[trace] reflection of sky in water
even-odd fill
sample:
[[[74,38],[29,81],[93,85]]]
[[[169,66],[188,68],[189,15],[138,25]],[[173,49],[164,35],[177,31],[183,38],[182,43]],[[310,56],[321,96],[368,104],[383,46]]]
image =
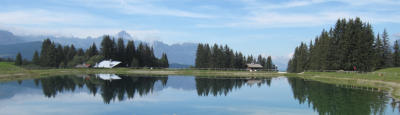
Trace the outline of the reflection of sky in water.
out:
[[[166,86],[162,86],[161,82],[157,82],[153,92],[143,96],[136,96],[132,99],[126,99],[122,101],[115,100],[105,105],[99,91],[95,96],[88,91],[86,87],[82,88],[78,88],[73,92],[70,91],[59,93],[54,97],[48,98],[43,95],[41,88],[34,85],[32,80],[25,81],[19,86],[17,82],[0,84],[1,96],[6,96],[0,98],[0,114],[39,114],[60,115],[65,114],[69,115],[80,114],[128,114],[132,115],[155,114],[163,114],[170,115],[175,114],[179,115],[208,114],[235,114],[239,115],[243,114],[260,115],[270,114],[272,115],[301,114],[308,115],[319,114],[306,104],[301,104],[293,98],[293,93],[287,79],[282,77],[278,78],[273,78],[270,86],[263,84],[259,86],[256,84],[250,85],[246,84],[240,88],[235,88],[225,96],[223,95],[215,96],[211,95],[207,96],[198,96],[196,89],[196,83],[194,77],[169,77]],[[398,114],[397,110],[393,113],[389,104],[386,108],[386,114],[392,114]],[[17,90],[9,93],[14,95],[5,95],[6,89]]]

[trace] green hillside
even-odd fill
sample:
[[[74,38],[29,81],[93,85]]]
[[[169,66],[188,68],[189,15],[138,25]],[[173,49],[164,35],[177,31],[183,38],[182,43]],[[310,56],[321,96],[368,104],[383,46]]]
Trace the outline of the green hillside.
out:
[[[26,70],[20,67],[16,66],[15,66],[13,62],[0,62],[0,72],[3,73],[11,73],[22,72],[26,71]]]

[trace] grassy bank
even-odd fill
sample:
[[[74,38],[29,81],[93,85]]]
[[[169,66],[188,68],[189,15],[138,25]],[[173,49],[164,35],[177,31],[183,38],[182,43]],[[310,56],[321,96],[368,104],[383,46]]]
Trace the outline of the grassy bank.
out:
[[[329,72],[308,72],[296,74],[294,73],[285,74],[285,76],[292,77],[298,77],[311,80],[318,81],[325,83],[335,84],[340,85],[346,85],[352,87],[364,87],[377,88],[381,90],[385,90],[388,91],[389,95],[399,101],[400,99],[400,68],[387,68],[389,69],[384,69],[373,72],[363,73],[351,73]]]
[[[202,70],[180,69],[135,69],[125,68],[103,69],[80,68],[64,69],[26,69],[13,65],[13,63],[5,62],[0,62],[0,81],[19,80],[30,78],[36,78],[50,76],[62,75],[81,74],[94,74],[99,73],[122,74],[129,74],[152,75],[184,75],[203,76],[205,77],[210,76],[214,76],[212,77],[218,76],[241,77],[247,76],[250,77],[273,77],[281,75],[281,74],[269,72],[259,72],[237,71],[230,71],[208,70]]]

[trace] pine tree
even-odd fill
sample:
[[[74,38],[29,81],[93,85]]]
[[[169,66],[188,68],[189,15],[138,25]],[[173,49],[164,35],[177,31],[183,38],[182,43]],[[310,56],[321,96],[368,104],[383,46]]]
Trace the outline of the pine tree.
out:
[[[124,60],[125,54],[125,47],[124,42],[122,38],[119,38],[118,41],[117,45],[117,49],[116,54],[117,52],[117,56],[116,60],[121,61],[122,61],[122,65],[126,65],[125,62],[125,58]]]
[[[57,45],[56,54],[56,63],[57,67],[64,61],[65,55],[64,50],[63,52],[63,47],[59,44]]]
[[[42,45],[42,49],[40,57],[41,66],[46,67],[56,67],[58,66],[57,63],[56,57],[57,53],[56,49],[55,44],[50,41],[50,39],[47,39],[43,41]]]
[[[135,41],[132,40],[128,41],[126,48],[126,62],[130,68],[132,65],[132,61],[136,54],[136,49],[134,43],[134,42]]]
[[[266,69],[275,69],[274,64],[273,64],[271,56],[268,56],[267,61],[266,59],[266,63],[265,66],[266,64]]]
[[[139,43],[138,47],[136,53],[137,51],[137,58],[135,59],[137,59],[139,63],[138,64],[139,67],[143,67],[145,65],[144,60],[145,62],[144,57],[145,59],[144,55],[145,57],[144,52],[144,48],[145,50],[143,43]]]
[[[386,30],[385,28],[384,31],[382,35],[383,44],[384,52],[383,58],[384,60],[384,67],[387,68],[387,67],[391,67],[393,63],[392,60],[393,62],[392,57],[392,52],[391,52],[392,50],[390,48],[390,44],[387,31]]]
[[[67,61],[66,62],[73,60],[73,59],[77,52],[74,45],[73,44],[69,47],[67,55]]]
[[[39,65],[40,65],[40,60],[38,51],[35,51],[33,57],[32,62],[34,63],[32,64]]]
[[[88,59],[93,56],[98,55],[98,52],[97,47],[95,43],[94,43],[87,49],[85,55],[87,59],[88,57]]]
[[[81,48],[79,48],[76,54],[76,56],[84,56],[85,54],[84,50]]]
[[[393,65],[396,67],[400,67],[400,49],[399,45],[398,40],[396,40],[393,46],[394,46],[393,49],[394,47],[393,60]]]
[[[101,53],[105,59],[112,59],[113,54],[114,52],[113,53],[114,44],[113,40],[111,40],[110,36],[106,35],[107,36],[103,36],[103,39],[101,43]]]
[[[383,61],[384,57],[383,59],[384,51],[384,49],[382,40],[380,39],[380,35],[378,34],[376,39],[375,42],[374,46],[375,54],[375,64],[377,69],[382,68],[384,68],[384,59]]]
[[[264,67],[265,67],[266,59],[265,61],[265,57],[264,59],[261,55],[258,55],[257,59],[257,63],[263,66]]]
[[[20,66],[22,65],[22,57],[20,51],[16,56],[15,61],[15,65]]]
[[[133,57],[132,60],[131,65],[129,66],[134,67],[140,67],[140,65],[138,64],[140,64],[138,59],[135,57]]]
[[[169,64],[167,56],[165,53],[163,53],[161,59],[160,60],[160,64],[159,62],[160,67],[168,68],[169,66]]]
[[[205,52],[203,46],[203,44],[198,44],[196,54],[195,63],[195,67],[198,68],[203,68],[207,67],[204,65],[207,64],[203,62],[205,62],[204,60],[209,57],[205,57],[204,53],[205,55]]]
[[[50,64],[49,63],[48,61],[50,57],[49,58],[49,53],[50,51],[48,50],[52,48],[50,48],[51,46],[51,41],[49,39],[45,39],[47,40],[44,40],[42,44],[42,48],[40,58],[41,66],[46,67]]]

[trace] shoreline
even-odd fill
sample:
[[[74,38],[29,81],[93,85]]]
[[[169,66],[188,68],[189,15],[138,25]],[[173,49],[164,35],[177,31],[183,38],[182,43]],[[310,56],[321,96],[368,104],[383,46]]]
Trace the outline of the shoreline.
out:
[[[386,92],[388,96],[396,100],[396,102],[400,103],[400,83],[398,82],[387,81],[379,80],[374,80],[358,78],[352,78],[350,77],[346,78],[331,76],[327,75],[327,73],[311,74],[302,74],[288,73],[290,74],[286,74],[283,76],[292,77],[296,77],[305,79],[309,80],[318,81],[324,83],[332,84],[337,85],[346,85],[355,87],[359,87],[376,88],[379,90]]]
[[[400,83],[397,81],[391,81],[375,79],[371,78],[367,79],[358,77],[355,75],[363,76],[363,74],[359,75],[356,73],[348,74],[323,72],[315,73],[307,72],[302,74],[292,73],[265,72],[233,71],[221,71],[209,70],[175,69],[135,69],[125,68],[103,69],[91,69],[83,68],[81,69],[55,69],[33,70],[19,69],[21,70],[4,72],[0,73],[0,82],[3,82],[17,80],[29,79],[46,77],[62,75],[69,75],[92,74],[97,74],[104,73],[111,74],[146,75],[188,75],[206,77],[249,77],[253,78],[286,76],[287,77],[296,77],[310,80],[317,81],[324,83],[340,85],[347,85],[359,87],[365,87],[376,88],[381,89],[387,92],[389,96],[393,98],[398,102],[400,102]],[[355,76],[357,77],[346,77],[348,76]]]

